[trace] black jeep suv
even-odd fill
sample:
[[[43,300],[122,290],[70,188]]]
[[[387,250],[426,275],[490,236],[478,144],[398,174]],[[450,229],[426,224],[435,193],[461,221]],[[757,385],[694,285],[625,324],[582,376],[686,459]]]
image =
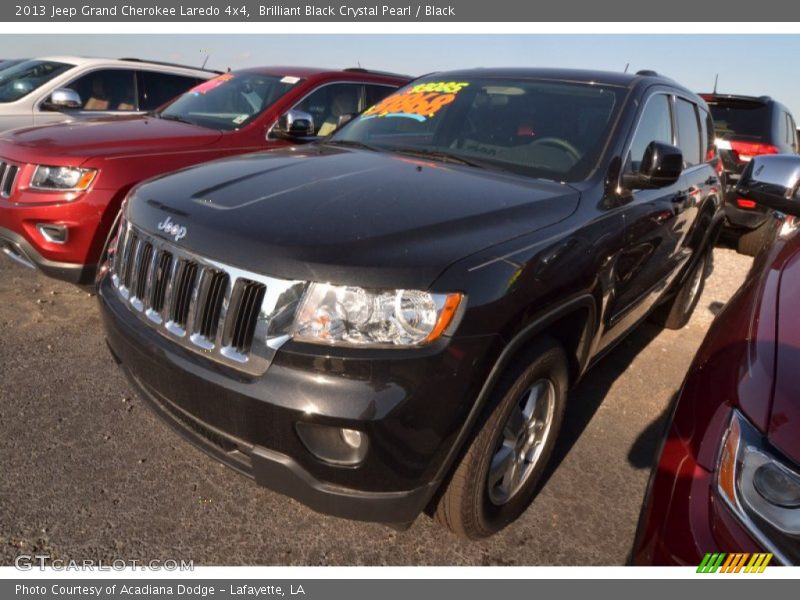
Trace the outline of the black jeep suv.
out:
[[[722,235],[735,239],[739,253],[755,256],[772,229],[769,220],[771,211],[748,198],[741,197],[736,190],[736,185],[745,167],[754,156],[766,154],[798,154],[798,140],[795,121],[787,107],[768,96],[755,97],[738,95],[702,94],[708,105],[714,121],[716,143],[723,165],[727,191],[723,194],[726,223]]]
[[[714,238],[721,223],[720,179],[704,158],[711,142],[705,101],[671,80],[657,75],[550,70],[488,69],[433,74],[413,82],[361,114],[322,143],[208,163],[145,183],[130,193],[98,283],[109,347],[138,391],[166,421],[201,449],[260,483],[331,515],[407,526],[426,508],[451,530],[471,539],[490,535],[521,515],[536,493],[562,423],[568,391],[595,360],[650,314],[674,329],[685,325],[701,294]]]

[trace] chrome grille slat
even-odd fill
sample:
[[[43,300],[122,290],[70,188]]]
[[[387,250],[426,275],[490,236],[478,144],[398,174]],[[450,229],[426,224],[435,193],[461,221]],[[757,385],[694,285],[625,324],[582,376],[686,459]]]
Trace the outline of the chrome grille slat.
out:
[[[157,235],[143,232],[122,218],[116,251],[111,262],[112,282],[121,298],[150,328],[182,347],[240,371],[255,375],[265,372],[278,348],[289,338],[286,315],[294,313],[307,286],[305,282],[279,279],[245,271],[192,253]]]
[[[152,274],[153,280],[151,283],[152,290],[149,300],[150,311],[148,314],[151,320],[159,323],[163,321],[163,313],[166,297],[166,291],[173,266],[173,258],[171,253],[165,250],[162,250],[157,253],[158,257],[156,262],[155,269]]]
[[[123,262],[120,274],[120,279],[122,283],[122,287],[125,291],[126,295],[130,295],[130,279],[136,248],[138,241],[135,232],[130,231],[126,241],[125,252],[123,258]]]
[[[236,280],[232,277],[231,277],[224,292],[220,310],[219,324],[215,340],[215,346],[220,348],[224,347],[224,341],[226,334],[228,319],[228,314],[231,303],[233,297],[236,284]]]
[[[204,279],[206,275],[207,269],[201,266],[198,267],[195,262],[196,271],[193,283],[189,292],[190,298],[188,303],[188,307],[185,324],[185,328],[190,335],[196,331],[196,317],[198,310],[198,304],[205,302],[205,293],[207,293],[207,289],[204,290]]]
[[[180,260],[179,262],[173,254],[168,274],[166,274],[167,279],[164,294],[164,298],[161,313],[162,318],[166,321],[170,321],[172,309],[174,289],[176,285],[177,276],[181,266]]]
[[[0,195],[5,188],[6,179],[10,165],[4,161],[0,161]]]
[[[20,170],[20,166],[0,158],[0,196],[8,198],[10,197],[13,191],[15,182]]]
[[[141,239],[137,239],[131,256],[132,256],[129,266],[129,270],[126,277],[127,287],[129,291],[131,304],[138,310],[142,310],[143,306],[140,298],[137,294],[138,284],[142,260],[147,244],[145,240]]]
[[[19,171],[19,166],[6,164],[4,170],[2,179],[2,183],[0,186],[0,195],[10,198],[16,178]]]
[[[149,309],[152,307],[154,274],[158,264],[159,256],[158,250],[151,244],[151,248],[150,257],[146,268],[144,280],[144,285],[141,291],[141,297],[145,309]]]

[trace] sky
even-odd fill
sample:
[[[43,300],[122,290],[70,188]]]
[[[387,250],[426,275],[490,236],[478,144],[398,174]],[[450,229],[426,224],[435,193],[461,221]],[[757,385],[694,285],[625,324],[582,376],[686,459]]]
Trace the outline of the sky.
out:
[[[389,35],[231,34],[209,35],[80,34],[66,35],[6,35],[0,36],[0,58],[17,58],[61,54],[88,56],[134,57],[198,65],[208,58],[207,67],[218,69],[265,65],[297,65],[329,68],[362,67],[418,75],[433,71],[459,68],[509,66],[581,68],[623,71],[629,62],[629,70],[653,69],[698,92],[712,91],[715,75],[719,76],[718,92],[751,95],[769,95],[787,105],[800,123],[800,79],[794,71],[795,60],[800,54],[800,35],[649,34],[645,35],[555,35],[539,34],[517,35],[399,34]]]

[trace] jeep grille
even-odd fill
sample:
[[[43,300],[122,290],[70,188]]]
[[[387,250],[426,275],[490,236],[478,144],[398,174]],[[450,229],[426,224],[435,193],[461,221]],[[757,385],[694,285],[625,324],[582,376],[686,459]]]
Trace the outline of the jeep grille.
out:
[[[307,286],[304,282],[277,279],[246,271],[200,256],[157,236],[143,232],[123,218],[109,253],[111,280],[119,296],[142,321],[165,337],[185,348],[215,361],[254,375],[265,372],[278,348],[288,339],[294,313]]]

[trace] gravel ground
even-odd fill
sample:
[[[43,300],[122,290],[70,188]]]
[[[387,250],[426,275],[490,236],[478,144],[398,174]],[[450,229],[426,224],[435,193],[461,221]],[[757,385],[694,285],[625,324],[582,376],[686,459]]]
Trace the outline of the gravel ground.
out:
[[[561,564],[602,565],[623,564],[631,545],[645,487],[667,408],[714,315],[743,281],[751,260],[723,247],[715,251],[715,267],[692,321],[683,331],[662,331],[646,323],[594,368],[573,393],[554,472],[537,499],[517,523],[482,543],[464,543],[421,515],[410,530],[400,533],[379,525],[346,521],[316,514],[300,504],[257,486],[191,447],[155,418],[132,392],[104,346],[96,299],[86,292],[0,260],[0,449],[0,564],[11,564],[17,554],[36,552],[62,559],[193,560],[197,565],[458,564],[523,565]]]

